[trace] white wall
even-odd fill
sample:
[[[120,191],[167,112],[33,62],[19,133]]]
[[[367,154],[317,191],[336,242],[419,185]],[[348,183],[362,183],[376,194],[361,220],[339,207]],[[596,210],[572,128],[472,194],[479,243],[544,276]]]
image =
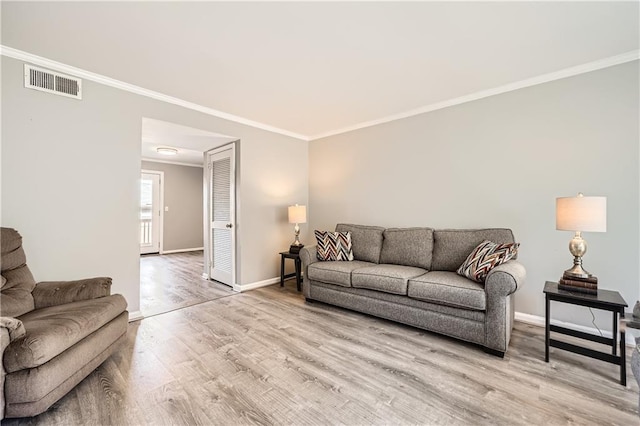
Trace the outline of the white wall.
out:
[[[608,196],[608,229],[606,233],[585,233],[590,248],[584,259],[585,268],[599,277],[601,288],[619,290],[630,306],[639,298],[639,106],[638,61],[501,95],[311,142],[309,150],[311,228],[332,229],[338,221],[387,226],[428,226],[439,228],[510,227],[521,244],[520,260],[527,267],[527,284],[516,295],[516,311],[544,316],[543,287],[545,280],[557,280],[573,262],[567,247],[572,233],[555,231],[555,197],[571,196],[581,191],[588,195]],[[583,308],[568,308],[560,304],[554,310],[554,318],[591,326],[591,315]],[[598,316],[598,326],[611,329],[609,316]]]
[[[210,131],[238,136],[242,140],[241,177],[243,192],[238,226],[245,231],[241,233],[239,273],[242,285],[279,276],[277,252],[289,246],[289,227],[284,216],[289,203],[307,203],[308,183],[308,146],[306,142],[231,122],[84,80],[83,85],[83,100],[79,101],[23,88],[23,62],[2,57],[2,109],[1,208],[2,226],[15,227],[23,235],[29,264],[37,280],[71,279],[99,275],[113,276],[113,290],[126,296],[131,312],[139,309],[139,258],[137,232],[138,220],[141,128],[142,116]]]
[[[303,205],[308,205],[308,143],[292,139],[285,141],[279,141],[280,137],[274,134],[266,134],[262,139],[243,139],[241,143],[241,197],[239,211],[243,220],[239,226],[243,241],[241,248],[241,283],[246,284],[272,278],[279,277],[280,257],[278,253],[287,250],[294,239],[293,229],[294,225],[288,224],[287,207],[297,203]],[[307,225],[300,225],[303,244],[307,240]],[[265,268],[269,270],[269,275],[262,272]],[[286,267],[291,267],[292,262],[288,261]]]

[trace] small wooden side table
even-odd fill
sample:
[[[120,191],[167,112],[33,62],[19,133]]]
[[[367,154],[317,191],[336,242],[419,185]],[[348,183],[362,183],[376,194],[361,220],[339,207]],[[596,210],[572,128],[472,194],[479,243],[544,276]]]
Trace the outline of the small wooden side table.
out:
[[[549,346],[554,347],[614,364],[620,365],[620,383],[626,387],[625,328],[622,322],[625,316],[624,310],[628,305],[619,293],[615,291],[601,290],[595,295],[559,290],[557,283],[546,281],[544,289],[546,303],[545,314],[545,361],[549,363]],[[550,301],[555,301],[609,311],[613,313],[613,337],[609,338],[550,324]],[[612,350],[611,354],[572,344],[550,338],[550,331],[587,340],[610,346]],[[618,344],[618,328],[620,324],[620,339]],[[619,343],[620,355],[617,355],[617,348]]]
[[[296,280],[297,290],[300,291],[301,289],[301,260],[298,253],[291,253],[288,251],[280,252],[281,258],[281,263],[280,267],[281,271],[280,280],[280,287],[284,286],[285,279],[290,278],[295,276]],[[285,275],[285,259],[293,259],[295,266],[295,273],[290,273]]]

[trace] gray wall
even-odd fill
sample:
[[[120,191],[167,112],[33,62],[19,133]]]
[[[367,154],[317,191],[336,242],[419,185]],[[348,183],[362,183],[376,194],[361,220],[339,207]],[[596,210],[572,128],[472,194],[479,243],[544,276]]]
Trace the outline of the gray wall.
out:
[[[286,220],[286,206],[296,203],[306,204],[308,191],[308,143],[299,140],[232,122],[88,81],[83,81],[83,101],[76,100],[23,88],[23,62],[3,56],[1,65],[2,89],[2,107],[1,210],[2,226],[18,228],[23,236],[30,266],[37,280],[53,280],[105,275],[114,278],[113,291],[125,295],[131,311],[139,311],[139,246],[138,238],[139,180],[141,165],[141,125],[143,116],[241,138],[241,190],[238,213],[238,283],[247,284],[279,276],[278,252],[289,245],[292,231]],[[291,163],[296,165],[295,178],[291,174]]]
[[[590,248],[584,259],[585,268],[599,277],[601,288],[618,290],[631,306],[639,297],[639,103],[638,65],[637,61],[424,114],[311,142],[309,150],[310,228],[332,229],[340,221],[387,226],[427,226],[442,228],[510,227],[521,244],[520,259],[526,267],[529,279],[516,298],[516,311],[540,316],[544,315],[543,287],[545,280],[556,280],[573,262],[567,247],[572,233],[555,231],[555,197],[574,195],[578,192],[608,197],[608,232],[584,234]],[[554,318],[590,326],[592,318],[586,309],[574,309],[558,304]],[[610,317],[598,316],[598,326],[610,330]]]
[[[164,211],[163,236],[163,250],[166,251],[199,248],[203,248],[203,168],[146,161],[142,161],[142,170],[164,171],[164,207],[168,207],[169,211]]]

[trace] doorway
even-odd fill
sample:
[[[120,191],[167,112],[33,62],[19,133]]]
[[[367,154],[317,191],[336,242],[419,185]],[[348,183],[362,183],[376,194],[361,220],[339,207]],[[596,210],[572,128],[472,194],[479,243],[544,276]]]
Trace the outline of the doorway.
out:
[[[140,229],[141,253],[159,253],[140,256],[140,301],[141,313],[145,316],[154,315],[235,294],[232,286],[237,278],[235,270],[235,241],[236,190],[228,190],[228,198],[233,204],[226,203],[230,214],[222,217],[221,202],[216,203],[217,213],[214,232],[209,218],[207,186],[212,179],[207,165],[208,153],[219,148],[233,146],[234,157],[227,158],[226,165],[229,169],[228,184],[236,186],[236,173],[239,168],[235,155],[240,149],[238,138],[155,119],[143,118],[141,137],[141,194],[147,192],[140,207]],[[232,239],[228,254],[227,267],[222,254],[223,239],[217,239],[217,251],[213,270],[209,261],[209,233],[216,232],[216,238],[223,234],[227,231],[226,237]],[[158,208],[147,206],[154,203],[153,179],[142,175],[148,172],[160,173],[159,183]],[[161,221],[155,228],[160,234],[158,239],[161,244],[152,247],[149,240],[153,240],[154,217],[157,213]],[[220,162],[215,162],[216,176],[221,176]],[[225,226],[217,227],[219,221],[228,217],[234,219],[221,222]],[[210,279],[212,269],[216,278]]]
[[[206,242],[209,278],[233,287],[235,283],[235,266],[236,240],[235,217],[236,207],[235,162],[235,143],[206,152],[207,175],[205,213],[207,219],[205,240]]]
[[[163,172],[158,171],[142,170],[140,182],[140,209],[139,213],[140,225],[140,254],[162,253],[162,239],[163,217],[162,213],[163,183]]]

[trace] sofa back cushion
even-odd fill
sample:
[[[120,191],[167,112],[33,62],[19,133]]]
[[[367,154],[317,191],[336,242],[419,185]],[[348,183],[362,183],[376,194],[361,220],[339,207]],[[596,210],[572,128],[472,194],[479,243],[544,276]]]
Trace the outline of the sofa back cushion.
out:
[[[337,232],[350,232],[353,251],[354,259],[357,260],[375,263],[379,263],[383,242],[383,233],[385,228],[375,226],[371,226],[348,224],[337,224],[336,229]]]
[[[9,228],[0,228],[0,268],[2,277],[0,291],[0,315],[10,317],[16,317],[31,311],[34,309],[34,300],[31,293],[35,287],[35,281],[29,269],[26,264],[26,257],[22,245],[22,238],[16,230]]]
[[[392,264],[417,267],[430,270],[432,265],[433,237],[433,228],[388,228],[383,233],[383,244],[380,259],[380,263],[385,264]]]
[[[435,230],[433,236],[433,256],[431,270],[438,271],[456,271],[476,247],[485,240],[488,240],[498,244],[511,243],[515,242],[513,234],[510,229],[500,228],[491,228],[489,229],[453,229]]]

